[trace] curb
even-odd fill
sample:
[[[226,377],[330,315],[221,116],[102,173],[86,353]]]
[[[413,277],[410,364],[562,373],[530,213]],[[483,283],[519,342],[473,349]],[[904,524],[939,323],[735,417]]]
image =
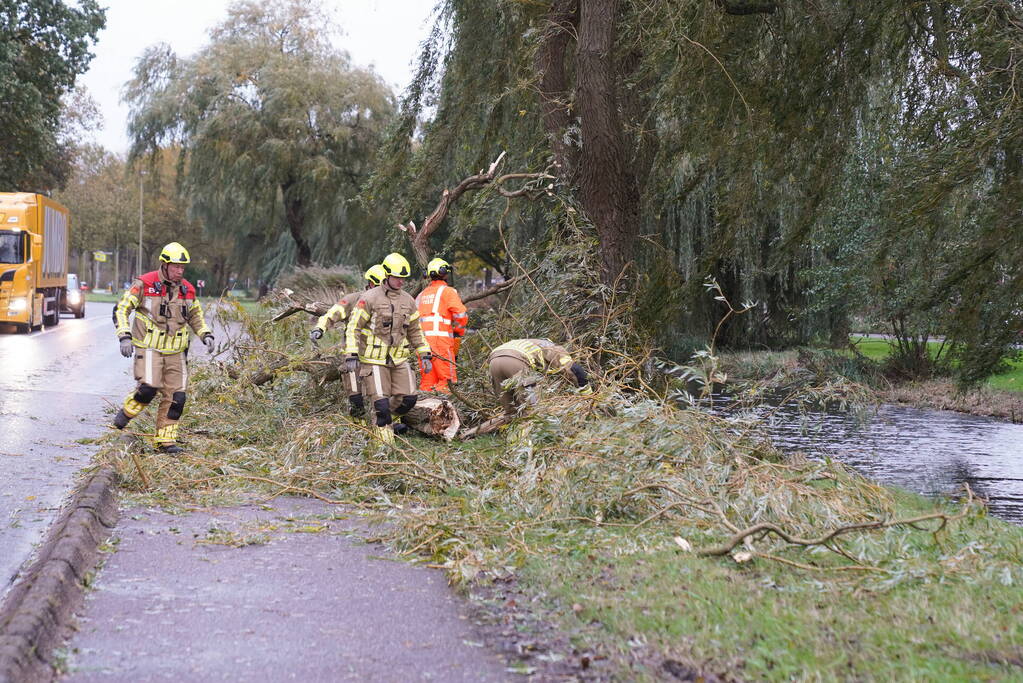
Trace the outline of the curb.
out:
[[[117,520],[118,512],[115,494],[117,475],[110,467],[99,468],[77,487],[38,551],[37,558],[0,607],[0,683],[20,683],[39,680],[48,681],[54,677],[49,659],[51,650],[60,644],[62,628],[81,599],[85,580],[94,563],[100,545],[109,535]]]

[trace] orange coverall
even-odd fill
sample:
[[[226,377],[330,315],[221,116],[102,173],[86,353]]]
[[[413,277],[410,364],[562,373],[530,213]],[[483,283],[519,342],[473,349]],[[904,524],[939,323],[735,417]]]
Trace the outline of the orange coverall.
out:
[[[420,363],[421,379],[420,390],[449,393],[448,381],[457,382],[457,373],[454,361],[468,322],[466,309],[456,290],[441,279],[435,279],[417,296],[417,305],[424,336],[431,349],[433,367],[430,373],[422,372],[422,363]]]

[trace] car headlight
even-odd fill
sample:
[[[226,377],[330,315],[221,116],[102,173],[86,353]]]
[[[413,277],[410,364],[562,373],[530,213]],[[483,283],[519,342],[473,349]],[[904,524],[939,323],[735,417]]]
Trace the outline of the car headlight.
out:
[[[68,294],[68,299],[69,303],[74,304],[78,304],[81,300],[81,293],[77,291],[70,291]]]
[[[10,299],[9,307],[10,312],[22,312],[27,310],[27,299],[23,297]]]

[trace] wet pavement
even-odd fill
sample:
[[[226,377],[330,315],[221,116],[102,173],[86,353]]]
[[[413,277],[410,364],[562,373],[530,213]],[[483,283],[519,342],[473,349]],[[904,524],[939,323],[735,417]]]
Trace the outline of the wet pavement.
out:
[[[7,591],[56,516],[62,502],[73,486],[75,473],[88,464],[94,447],[77,443],[78,439],[95,437],[101,434],[109,417],[105,407],[120,400],[131,387],[130,363],[120,356],[111,325],[110,312],[112,304],[89,303],[83,320],[63,315],[58,325],[28,334],[15,334],[10,326],[0,324],[0,600]]]
[[[519,678],[506,672],[503,661],[484,647],[462,600],[449,589],[443,572],[407,565],[378,546],[358,540],[368,527],[341,508],[306,499],[277,499],[265,505],[193,511],[179,516],[148,509],[124,510],[116,534],[116,550],[108,558],[78,620],[78,630],[68,645],[68,681],[245,680],[499,681]]]

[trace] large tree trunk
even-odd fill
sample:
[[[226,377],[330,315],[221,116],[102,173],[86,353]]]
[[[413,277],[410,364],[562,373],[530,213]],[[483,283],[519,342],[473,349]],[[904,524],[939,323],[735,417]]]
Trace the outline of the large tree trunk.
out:
[[[613,51],[620,0],[582,0],[579,24],[576,69],[577,73],[576,104],[581,119],[582,145],[579,168],[579,192],[584,210],[597,229],[602,265],[602,278],[606,284],[614,284],[632,258],[640,224],[638,183],[630,159],[620,114],[617,93],[617,74]]]
[[[288,183],[281,186],[286,220],[289,230],[296,245],[297,265],[307,267],[312,265],[311,248],[304,234],[305,210],[302,200],[291,193],[292,184]]]

